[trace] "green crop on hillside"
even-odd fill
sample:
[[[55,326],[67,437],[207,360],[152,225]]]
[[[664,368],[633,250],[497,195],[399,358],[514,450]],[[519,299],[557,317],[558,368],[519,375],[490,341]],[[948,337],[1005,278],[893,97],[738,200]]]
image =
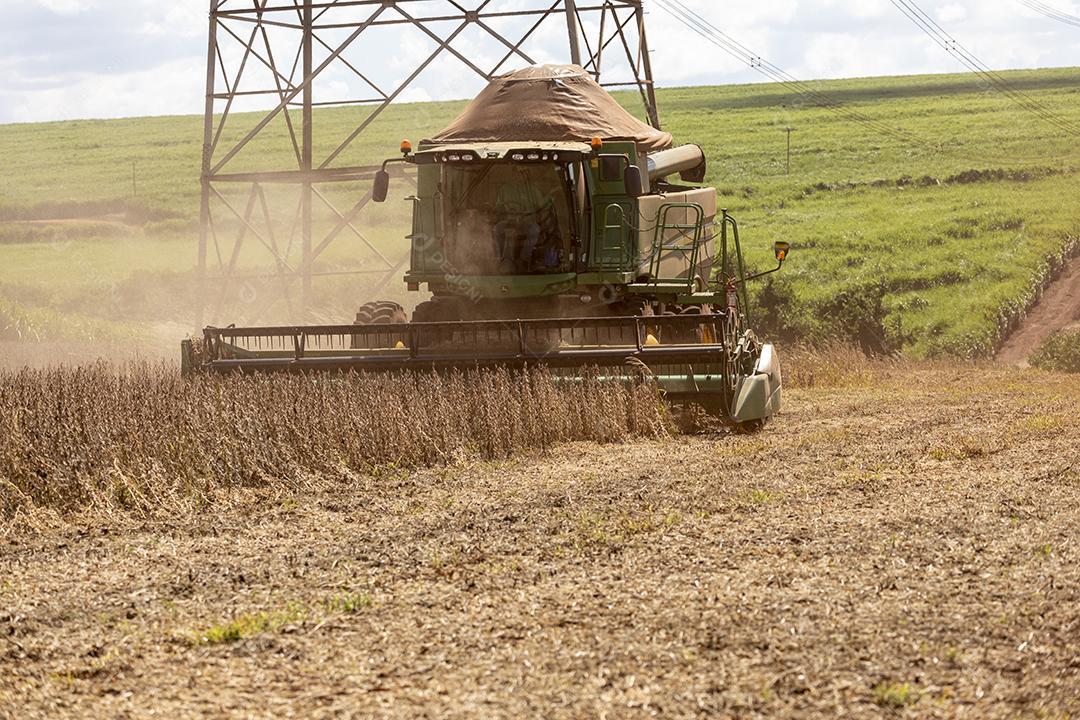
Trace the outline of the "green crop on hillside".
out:
[[[772,84],[661,90],[661,116],[678,141],[702,144],[711,162],[707,182],[719,188],[722,202],[739,220],[752,265],[767,266],[773,239],[790,240],[795,250],[784,272],[755,286],[757,323],[775,336],[855,341],[872,350],[974,356],[990,353],[1009,324],[1075,248],[1080,226],[1074,199],[1080,195],[1080,160],[1075,139],[1033,117],[968,74],[820,82],[814,88],[870,117],[915,136],[914,140],[877,133]],[[9,171],[0,176],[0,295],[13,303],[110,319],[191,322],[202,120],[185,117],[0,126],[0,145]],[[462,102],[396,106],[341,159],[342,164],[367,164],[395,154],[401,134],[418,140],[448,122],[463,106]],[[1005,72],[1008,81],[1063,117],[1080,124],[1080,69]],[[372,245],[390,258],[403,255],[408,203],[391,202],[365,212],[359,223]],[[274,124],[272,134],[238,158],[228,169],[287,168],[293,158],[283,122]],[[355,280],[338,278],[319,284],[320,317],[345,321],[364,293]],[[320,270],[367,267],[372,253],[357,238],[345,233],[321,261]],[[316,114],[321,154],[326,155],[357,121],[354,110],[332,109]],[[267,267],[269,257],[251,240],[238,260],[242,268]],[[367,189],[360,183],[334,188],[331,198],[346,208]],[[226,131],[224,142],[240,138],[258,117],[244,114]],[[287,223],[296,208],[285,198],[271,202],[271,214]],[[791,171],[786,173],[785,145],[788,126],[793,128]],[[383,294],[400,299],[404,293],[394,281]],[[242,306],[244,288],[230,288]],[[636,111],[634,95],[619,98]]]

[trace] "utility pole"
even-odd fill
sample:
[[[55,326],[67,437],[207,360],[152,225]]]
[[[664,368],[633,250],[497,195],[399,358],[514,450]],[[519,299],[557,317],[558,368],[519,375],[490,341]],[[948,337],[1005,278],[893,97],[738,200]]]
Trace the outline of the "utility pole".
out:
[[[583,65],[580,48],[579,31],[576,2],[575,0],[565,0],[565,9],[569,36],[570,58],[572,63],[579,66]]]
[[[639,41],[638,54],[639,63],[644,72],[644,77],[639,76],[639,86],[643,91],[643,97],[649,122],[656,130],[661,128],[652,68],[650,51],[646,36],[643,3],[638,3],[635,11],[638,24]]]
[[[218,20],[214,13],[218,8],[217,0],[210,0],[210,18],[206,70],[206,85],[200,182],[201,192],[200,221],[200,238],[198,250],[198,271],[196,307],[196,328],[202,330],[205,321],[208,265],[208,248],[213,232],[210,208],[212,193],[212,173],[214,149],[213,145],[215,124],[216,68],[219,50],[217,36]]]
[[[305,314],[310,311],[312,304],[312,278],[311,271],[313,243],[313,185],[312,180],[313,158],[313,34],[314,21],[312,0],[304,0],[302,17],[303,33],[302,47],[304,87],[302,101],[302,150],[300,167],[303,178],[301,189],[301,230],[302,248],[301,281],[302,293],[301,312]]]
[[[791,139],[794,128],[789,126],[785,128],[787,136],[787,145],[786,168],[786,174],[790,176],[791,168]]]
[[[241,278],[259,289],[259,302],[246,309],[245,323],[279,315],[285,310],[299,321],[316,300],[315,262],[342,236],[356,239],[363,258],[353,255],[332,274],[359,278],[378,276],[372,287],[381,289],[410,259],[407,246],[399,258],[389,258],[364,235],[362,213],[371,200],[364,195],[380,165],[362,165],[363,152],[354,144],[428,67],[453,55],[486,81],[520,64],[537,64],[528,47],[532,38],[545,37],[565,43],[563,54],[610,88],[638,88],[651,124],[659,127],[643,18],[643,0],[516,0],[512,3],[448,0],[201,0],[210,7],[203,133],[197,303],[198,326],[242,319],[225,316],[231,283]],[[402,38],[436,42],[430,52],[373,85],[368,75],[381,66],[376,33],[391,31]],[[325,104],[349,108],[358,115],[350,128],[317,127],[314,110]],[[315,97],[322,78],[339,71],[364,91]],[[240,98],[259,100],[261,118],[255,125],[235,119]],[[468,27],[484,27],[491,47],[471,47],[461,41]],[[331,199],[358,196],[347,210],[333,206]],[[522,21],[506,33],[497,29],[506,17]],[[284,120],[286,135],[271,127],[274,120]],[[320,193],[324,183],[342,189],[331,194]],[[287,234],[288,242],[280,249],[275,238]],[[304,296],[294,309],[294,287]],[[324,146],[333,149],[327,156],[314,155]],[[356,159],[347,163],[344,153],[351,148]],[[478,10],[464,10],[462,5],[480,5]],[[291,221],[284,211],[296,207]],[[281,152],[265,152],[271,144]]]

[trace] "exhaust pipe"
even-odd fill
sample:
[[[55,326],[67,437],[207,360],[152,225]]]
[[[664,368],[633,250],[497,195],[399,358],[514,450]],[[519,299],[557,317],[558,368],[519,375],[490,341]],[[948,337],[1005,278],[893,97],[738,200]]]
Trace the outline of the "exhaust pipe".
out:
[[[647,159],[648,174],[651,182],[659,181],[673,174],[678,173],[683,181],[693,183],[700,183],[704,181],[706,172],[706,158],[704,152],[698,145],[688,144],[679,147],[649,155]]]

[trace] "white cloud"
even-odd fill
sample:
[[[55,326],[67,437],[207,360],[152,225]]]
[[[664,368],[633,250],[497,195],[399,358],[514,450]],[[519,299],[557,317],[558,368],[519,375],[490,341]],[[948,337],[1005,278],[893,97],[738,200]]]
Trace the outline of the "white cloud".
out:
[[[937,7],[935,12],[937,21],[945,23],[953,23],[965,20],[967,17],[967,9],[963,5],[954,2]]]
[[[147,14],[150,18],[143,22],[140,32],[146,35],[179,35],[185,37],[196,37],[205,36],[207,29],[207,13],[206,8],[200,8],[193,4],[183,4],[169,7],[162,13],[158,4],[156,10]]]
[[[98,116],[202,112],[207,8],[206,0],[32,0],[13,11],[13,20],[0,29],[0,63],[5,81],[0,88],[0,122]],[[931,41],[886,0],[731,0],[721,5],[712,0],[680,0],[757,55],[803,79],[930,72],[962,72],[959,62]],[[1076,29],[1035,13],[1014,0],[940,0],[922,5],[943,27],[981,59],[994,68],[1075,65],[1079,56]],[[654,0],[645,0],[655,74],[660,85],[704,84],[766,80],[742,60],[734,58],[684,27]],[[434,47],[430,39],[398,26],[350,52],[350,60],[388,92]],[[473,95],[482,82],[456,59],[443,55],[400,98],[406,100],[458,98]],[[322,97],[371,97],[372,91],[344,67],[329,69],[317,92]],[[493,66],[505,49],[474,25],[455,41],[455,47]],[[557,22],[549,21],[547,33],[530,41],[527,52],[539,61],[565,59],[565,34]],[[500,10],[548,5],[539,0],[494,0],[488,9]],[[1060,10],[1080,13],[1080,0],[1054,0]],[[291,64],[292,49],[279,54],[279,62]],[[267,76],[254,59],[249,71]],[[518,59],[503,66],[509,70],[522,64]],[[465,0],[464,6],[475,7],[480,0]],[[431,26],[441,36],[447,28]],[[337,44],[330,32],[326,42]]]
[[[196,109],[189,103],[202,95],[204,78],[200,68],[187,61],[181,60],[168,63],[149,69],[118,74],[87,73],[70,77],[64,85],[5,97],[0,92],[0,100],[7,104],[7,120],[13,122],[28,122],[53,119],[121,117],[146,115],[189,114]]]
[[[97,0],[32,0],[31,4],[39,6],[54,13],[62,15],[72,15],[82,13],[93,9],[97,4]]]
[[[900,60],[906,71],[915,73],[933,70],[933,65],[925,60],[927,43],[922,40],[905,38],[898,42],[885,33],[877,33],[860,37],[838,33],[828,33],[815,36],[808,44],[805,58],[801,64],[789,70],[793,75],[803,78],[840,78],[895,74]]]

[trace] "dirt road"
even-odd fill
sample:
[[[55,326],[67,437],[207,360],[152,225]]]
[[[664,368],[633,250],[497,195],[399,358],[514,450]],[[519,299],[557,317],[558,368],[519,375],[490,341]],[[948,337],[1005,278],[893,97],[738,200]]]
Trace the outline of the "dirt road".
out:
[[[1080,460],[1070,438],[1080,404],[1080,385],[1073,378],[994,367],[888,368],[852,386],[794,391],[784,418],[757,436],[707,436],[616,446],[572,445],[549,454],[411,473],[390,470],[345,486],[320,483],[297,495],[252,494],[229,512],[195,508],[189,517],[141,522],[84,518],[40,533],[11,527],[0,541],[0,717],[76,716],[397,717],[1065,718],[1080,711]]]
[[[1080,324],[1080,260],[1074,259],[1059,279],[1052,284],[1022,324],[1007,340],[998,353],[996,359],[1000,362],[1015,365],[1026,366],[1027,357],[1048,337],[1055,332]]]

